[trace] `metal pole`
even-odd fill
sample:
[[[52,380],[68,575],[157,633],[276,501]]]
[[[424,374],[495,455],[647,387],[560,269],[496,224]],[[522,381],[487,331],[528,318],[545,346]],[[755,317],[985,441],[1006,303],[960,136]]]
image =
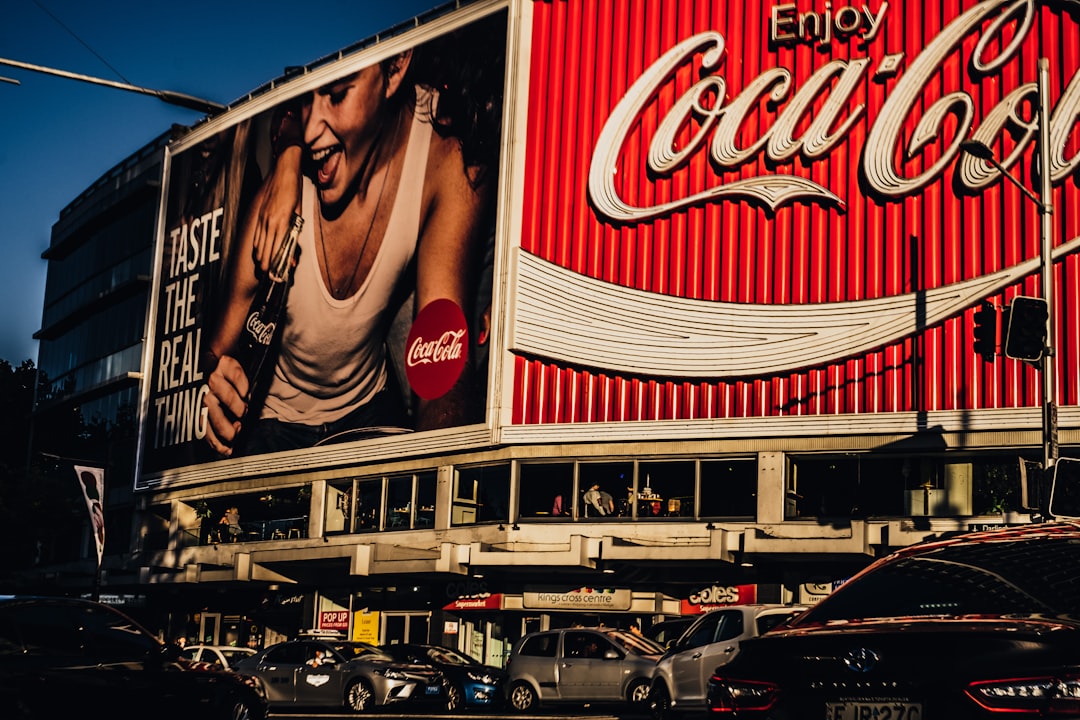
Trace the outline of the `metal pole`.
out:
[[[170,91],[152,89],[52,68],[4,58],[0,58],[0,65],[8,66],[55,76],[142,94],[153,96],[169,104],[194,110],[210,115],[218,113],[226,109],[223,105],[182,93]],[[7,80],[17,84],[17,81]]]
[[[1057,428],[1055,346],[1055,301],[1052,254],[1053,208],[1050,147],[1049,60],[1041,57],[1038,62],[1039,112],[1039,139],[1040,213],[1041,224],[1040,229],[1041,289],[1043,298],[1047,304],[1047,330],[1044,351],[1040,364],[1042,387],[1042,425],[1043,467],[1045,472],[1052,472],[1058,456]]]

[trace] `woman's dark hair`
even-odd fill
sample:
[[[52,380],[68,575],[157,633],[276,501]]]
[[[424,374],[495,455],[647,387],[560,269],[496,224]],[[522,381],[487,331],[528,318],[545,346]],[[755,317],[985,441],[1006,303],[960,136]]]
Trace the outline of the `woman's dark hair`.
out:
[[[502,11],[439,37],[415,49],[406,79],[408,85],[417,84],[438,90],[439,96],[433,119],[434,130],[444,137],[453,137],[459,140],[464,161],[474,187],[481,185],[490,173],[497,173],[499,156],[506,54],[507,13]]]

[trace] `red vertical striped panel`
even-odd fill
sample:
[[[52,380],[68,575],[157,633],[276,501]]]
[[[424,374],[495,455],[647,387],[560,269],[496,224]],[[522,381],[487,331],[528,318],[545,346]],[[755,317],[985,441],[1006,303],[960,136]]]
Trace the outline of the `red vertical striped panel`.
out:
[[[1004,0],[894,0],[889,3],[877,37],[869,42],[835,33],[837,21],[853,22],[863,4],[831,3],[832,41],[771,43],[769,37],[772,8],[790,3],[750,0],[607,0],[566,3],[558,0],[533,3],[521,250],[589,277],[666,296],[739,303],[805,304],[870,299],[926,291],[996,272],[1039,255],[1037,208],[1016,188],[1000,180],[971,193],[956,182],[959,162],[947,167],[920,189],[894,197],[876,195],[862,172],[868,134],[906,71],[959,16],[979,6],[1005,6]],[[1027,365],[1002,358],[987,365],[972,352],[972,312],[968,311],[872,352],[781,375],[711,380],[623,376],[602,368],[572,367],[522,355],[514,358],[513,419],[516,424],[869,413],[1035,406],[1039,401],[1038,376]],[[788,102],[827,62],[871,60],[836,123],[859,114],[842,141],[820,156],[773,162],[760,150],[736,168],[719,168],[709,160],[708,142],[672,173],[660,177],[645,168],[651,141],[673,105],[707,72],[724,78],[727,92],[715,102],[727,106],[758,78],[781,67],[790,72],[791,88],[777,103],[760,97],[738,132],[738,147],[747,148],[768,133]],[[843,208],[800,201],[771,210],[743,200],[713,200],[640,222],[614,222],[599,214],[587,194],[588,175],[599,134],[629,87],[674,45],[707,30],[721,33],[727,46],[718,67],[703,72],[700,57],[677,68],[640,112],[621,149],[614,182],[623,202],[643,207],[687,197],[736,180],[797,174],[841,197]],[[1039,55],[1051,59],[1051,105],[1080,74],[1080,29],[1076,15],[1054,4],[1041,8],[1018,53],[997,72],[978,78],[970,62],[988,22],[959,41],[922,88],[902,126],[899,148],[912,148],[918,124],[940,100],[960,92],[971,98],[974,131],[1010,91],[1036,80]],[[1076,405],[1080,378],[1080,259],[1073,255],[1055,264],[1058,403]],[[896,163],[906,179],[927,171],[948,154],[961,126],[957,109],[907,157],[897,150]],[[1075,173],[1054,185],[1055,245],[1080,237],[1080,193]],[[1040,293],[1037,272],[989,299],[1004,307],[1014,296]],[[835,77],[795,126],[795,138],[806,132],[837,84]],[[1028,146],[1013,171],[1032,187],[1033,144]],[[1015,34],[1015,22],[987,46],[987,59],[1002,52]],[[1063,153],[1067,161],[1080,153],[1080,131],[1074,125]],[[995,150],[1004,158],[1014,149],[1007,131]],[[823,11],[819,3],[794,3],[798,12]],[[889,57],[901,59],[893,72],[880,71]],[[693,132],[683,127],[676,143],[689,144]],[[865,3],[875,14],[883,3]]]

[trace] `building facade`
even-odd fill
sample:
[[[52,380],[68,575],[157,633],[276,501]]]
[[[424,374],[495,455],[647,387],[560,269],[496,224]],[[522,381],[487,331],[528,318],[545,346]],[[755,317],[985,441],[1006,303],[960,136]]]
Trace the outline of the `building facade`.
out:
[[[1049,143],[1054,354],[1044,365],[1055,379],[1053,447],[1068,456],[1078,441],[1080,225],[1080,25],[1057,5],[964,0],[944,6],[914,0],[853,6],[694,0],[613,4],[480,0],[312,65],[169,144],[166,154],[133,490],[140,510],[137,559],[106,573],[104,585],[145,596],[172,634],[259,645],[312,627],[384,642],[421,639],[452,644],[501,665],[511,642],[529,630],[580,622],[627,626],[746,600],[812,602],[882,552],[949,532],[1032,521],[1021,494],[1025,472],[1044,459],[1042,376],[1036,364],[975,352],[975,309],[1040,295],[1040,209],[993,166],[960,148],[967,138],[984,142],[1021,180],[1031,184],[1038,137]],[[240,219],[251,203],[246,177],[265,182],[282,166],[281,118],[298,117],[313,127],[319,104],[375,66],[392,78],[405,60],[451,109],[455,85],[446,68],[468,67],[475,119],[497,107],[497,124],[473,124],[487,142],[462,147],[499,148],[483,160],[491,196],[469,261],[467,302],[416,303],[399,334],[386,334],[386,388],[402,387],[405,422],[369,422],[316,444],[222,456],[207,442],[211,387],[232,276],[246,247]],[[326,213],[305,215],[293,293],[307,268],[323,267],[323,290],[334,290],[333,268],[317,242]],[[289,344],[304,339],[288,305],[274,372],[289,377]],[[1039,55],[1049,58],[1050,121],[1038,130]],[[289,417],[289,398],[272,384],[262,417]],[[424,412],[442,402],[452,420],[433,430]],[[309,406],[323,408],[331,394],[320,386]],[[199,164],[220,149],[213,175]],[[422,274],[428,233],[415,249]],[[455,395],[468,375],[471,393]]]
[[[109,554],[130,553],[133,546],[134,499],[133,476],[142,357],[154,255],[154,234],[165,148],[172,132],[159,136],[111,169],[62,210],[52,230],[50,246],[41,256],[47,260],[47,278],[41,328],[34,336],[39,341],[38,372],[42,380],[35,402],[32,464],[42,472],[56,477],[62,487],[77,488],[72,462],[104,467],[124,481],[108,483],[105,503],[116,530],[107,537]],[[78,523],[59,522],[41,530],[35,562],[54,576],[66,571],[85,575],[85,558],[96,557],[90,519],[75,492],[69,495],[77,500]],[[62,517],[65,505],[56,498],[56,514]]]

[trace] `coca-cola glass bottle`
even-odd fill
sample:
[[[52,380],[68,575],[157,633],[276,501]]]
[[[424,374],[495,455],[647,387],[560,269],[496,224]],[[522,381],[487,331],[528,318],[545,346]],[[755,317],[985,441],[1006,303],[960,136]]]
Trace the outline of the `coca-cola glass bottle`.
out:
[[[294,212],[287,235],[274,253],[266,276],[261,281],[247,313],[236,356],[247,376],[249,384],[248,400],[249,405],[265,387],[264,376],[271,363],[266,362],[272,355],[273,347],[278,335],[296,262],[298,236],[303,224],[303,218]]]

